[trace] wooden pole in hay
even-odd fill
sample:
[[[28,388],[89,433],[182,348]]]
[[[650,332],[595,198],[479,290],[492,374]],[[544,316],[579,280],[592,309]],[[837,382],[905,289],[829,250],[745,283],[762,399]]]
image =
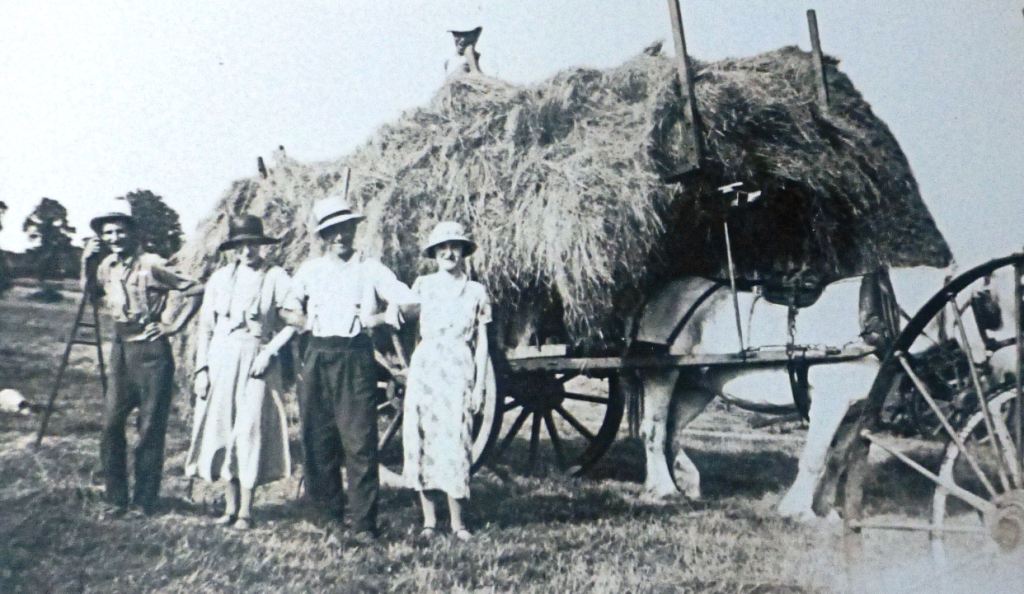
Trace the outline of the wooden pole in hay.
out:
[[[693,148],[698,169],[704,161],[704,153],[701,135],[698,126],[698,118],[695,91],[692,70],[686,47],[682,16],[679,0],[668,0],[669,9],[678,64],[678,75],[681,88],[685,96],[686,102],[684,113],[690,124]]]
[[[828,111],[829,107],[829,98],[826,75],[825,72],[817,22],[815,10],[811,9],[807,11],[807,18],[809,27],[812,50],[813,63],[815,71],[815,75],[818,85],[818,101],[820,108],[824,111]]]
[[[350,185],[351,171],[350,167],[345,167],[343,190],[343,198],[347,203],[348,199]]]

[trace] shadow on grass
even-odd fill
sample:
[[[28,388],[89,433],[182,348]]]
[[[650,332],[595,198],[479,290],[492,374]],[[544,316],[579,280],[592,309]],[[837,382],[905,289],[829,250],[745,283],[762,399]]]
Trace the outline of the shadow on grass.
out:
[[[796,477],[797,459],[783,451],[758,449],[754,444],[748,452],[729,452],[715,451],[713,443],[705,447],[688,447],[687,453],[700,472],[703,497],[713,500],[733,496],[760,497],[767,493],[784,491]],[[584,476],[597,481],[610,480],[632,483],[643,483],[645,472],[645,453],[640,439],[618,439]],[[516,439],[501,458],[500,464],[515,475],[559,476],[563,474],[553,460],[541,456],[532,473],[528,472],[529,440]]]

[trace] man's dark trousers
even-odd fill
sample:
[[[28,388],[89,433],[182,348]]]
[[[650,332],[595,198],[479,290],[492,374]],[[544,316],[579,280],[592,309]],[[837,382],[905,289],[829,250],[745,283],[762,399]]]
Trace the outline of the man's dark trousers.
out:
[[[371,340],[365,334],[353,338],[333,337],[312,337],[304,357],[300,395],[306,488],[311,498],[335,519],[340,520],[345,510],[345,495],[341,486],[340,471],[342,463],[346,463],[349,500],[353,530],[375,532],[379,489],[377,436],[376,385],[376,368]]]
[[[103,434],[101,440],[101,457],[106,479],[106,499],[114,505],[125,506],[128,502],[125,424],[131,411],[138,406],[138,441],[135,451],[135,479],[132,501],[148,512],[154,510],[158,500],[164,457],[165,437],[171,397],[174,367],[170,343],[165,337],[152,341],[126,342],[120,338],[136,329],[118,324],[118,335],[113,344],[111,354],[111,384],[106,396]]]

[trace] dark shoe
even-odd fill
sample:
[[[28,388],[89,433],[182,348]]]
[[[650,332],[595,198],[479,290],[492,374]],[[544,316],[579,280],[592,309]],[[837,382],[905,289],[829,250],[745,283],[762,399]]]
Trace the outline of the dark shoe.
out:
[[[111,507],[125,509],[128,507],[129,501],[127,496],[112,496],[106,493],[104,493],[101,498],[104,504]]]
[[[146,512],[145,509],[141,508],[137,506],[130,506],[124,515],[124,519],[137,520],[141,520],[146,518],[152,514]]]
[[[139,510],[144,516],[149,517],[153,517],[159,515],[161,512],[160,508],[156,504],[152,505],[145,505],[139,506]]]
[[[140,510],[143,515],[152,516],[159,514],[159,505],[158,500],[149,500],[135,499],[132,503],[131,507]]]
[[[326,530],[343,529],[345,525],[345,516],[343,511],[335,510],[327,510],[325,509],[316,511],[311,519],[316,524]]]
[[[99,503],[99,513],[102,518],[123,518],[128,510],[127,505],[118,505],[110,503],[104,501]]]

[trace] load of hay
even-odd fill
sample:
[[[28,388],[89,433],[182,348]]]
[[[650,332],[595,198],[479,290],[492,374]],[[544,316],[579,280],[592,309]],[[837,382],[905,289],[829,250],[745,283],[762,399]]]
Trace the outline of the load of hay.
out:
[[[284,238],[270,256],[291,271],[315,249],[309,221],[312,202],[342,188],[344,168],[351,168],[350,201],[368,217],[357,237],[358,247],[380,258],[408,283],[432,267],[418,255],[420,242],[438,220],[455,219],[467,224],[481,248],[472,259],[473,274],[489,288],[499,324],[544,310],[559,320],[566,339],[577,346],[621,339],[623,324],[650,285],[675,274],[723,275],[724,250],[717,184],[739,181],[765,192],[761,201],[730,219],[739,274],[752,281],[771,275],[781,262],[812,268],[831,279],[862,273],[881,266],[945,265],[951,255],[920,196],[910,168],[895,139],[832,59],[826,65],[832,100],[827,114],[818,109],[810,54],[791,46],[753,57],[696,65],[696,92],[707,159],[699,174],[674,181],[667,177],[692,165],[673,60],[644,54],[610,70],[570,68],[539,84],[524,87],[481,76],[448,79],[427,106],[406,112],[354,152],[333,162],[303,163],[279,155],[265,179],[256,177],[235,182],[178,258],[185,270],[204,279],[214,268],[227,214],[246,212],[261,215],[269,233]]]

